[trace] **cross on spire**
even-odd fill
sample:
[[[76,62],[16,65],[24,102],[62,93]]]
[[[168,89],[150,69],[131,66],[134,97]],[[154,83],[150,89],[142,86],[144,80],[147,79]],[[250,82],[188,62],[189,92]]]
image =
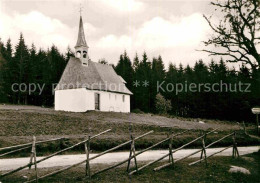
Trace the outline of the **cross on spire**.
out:
[[[80,15],[80,17],[83,10],[83,8],[81,4],[80,5],[80,9],[79,7],[80,11],[79,9]]]

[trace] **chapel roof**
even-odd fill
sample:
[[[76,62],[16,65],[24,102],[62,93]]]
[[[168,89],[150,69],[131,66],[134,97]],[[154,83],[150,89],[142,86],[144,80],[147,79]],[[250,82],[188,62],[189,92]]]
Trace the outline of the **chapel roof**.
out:
[[[71,89],[84,88],[92,90],[96,90],[107,91],[111,92],[128,94],[132,95],[132,92],[126,87],[124,82],[122,81],[121,76],[117,75],[117,74],[111,65],[104,64],[98,63],[91,61],[89,61],[87,66],[84,65],[79,58],[71,57],[66,67],[58,84],[55,89],[56,90],[62,90]]]

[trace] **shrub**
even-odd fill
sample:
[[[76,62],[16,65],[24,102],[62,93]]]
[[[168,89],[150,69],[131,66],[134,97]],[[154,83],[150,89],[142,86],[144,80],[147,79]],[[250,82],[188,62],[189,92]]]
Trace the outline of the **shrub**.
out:
[[[156,111],[160,114],[168,114],[166,113],[172,109],[171,105],[171,101],[170,100],[166,100],[159,92],[156,96],[156,102],[155,100],[156,104],[155,102],[156,107]]]
[[[143,114],[144,112],[137,108],[135,109],[134,109],[131,111],[132,113]]]

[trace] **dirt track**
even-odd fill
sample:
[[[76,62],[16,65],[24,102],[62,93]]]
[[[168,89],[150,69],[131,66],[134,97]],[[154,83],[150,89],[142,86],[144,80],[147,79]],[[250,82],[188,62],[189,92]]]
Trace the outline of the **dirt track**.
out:
[[[38,168],[45,168],[63,166],[68,166],[77,163],[86,159],[86,154],[81,154],[79,155],[64,155],[56,156],[50,159],[38,164]],[[116,152],[112,153],[109,153],[94,160],[89,163],[93,164],[109,164],[119,162],[128,158],[129,156],[129,152]],[[0,171],[10,170],[26,165],[29,161],[29,157],[27,158],[0,159]],[[156,159],[168,153],[168,150],[157,150],[153,151],[148,151],[136,157],[138,161],[151,161]],[[240,155],[251,154],[249,153],[257,152],[260,148],[260,146],[254,146],[250,147],[238,147]],[[173,158],[177,159],[194,152],[199,149],[183,149],[173,154]],[[232,156],[232,148],[230,148],[217,155],[219,156]],[[223,148],[210,148],[206,150],[208,155],[209,155],[222,149]],[[199,157],[201,153],[198,153],[190,157]],[[90,157],[92,157],[97,154],[90,154]],[[44,157],[38,157],[37,160],[42,158]],[[166,159],[169,157],[165,158]]]

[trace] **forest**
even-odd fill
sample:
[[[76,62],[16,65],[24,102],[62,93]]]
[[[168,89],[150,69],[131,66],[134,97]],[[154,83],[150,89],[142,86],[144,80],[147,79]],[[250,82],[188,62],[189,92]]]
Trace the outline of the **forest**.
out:
[[[251,108],[260,104],[260,87],[259,74],[252,74],[249,68],[242,64],[238,69],[227,67],[225,59],[213,60],[207,65],[203,60],[198,60],[193,67],[186,65],[176,65],[172,63],[167,66],[164,65],[163,59],[160,55],[154,58],[149,58],[145,52],[140,56],[136,55],[132,61],[126,51],[120,55],[116,65],[113,65],[118,75],[122,76],[125,81],[127,86],[133,93],[131,97],[131,110],[137,112],[156,113],[156,96],[159,92],[165,99],[170,101],[171,107],[168,113],[170,115],[183,117],[215,119],[253,122],[255,117],[251,112]],[[61,53],[57,47],[53,44],[48,50],[38,49],[32,44],[29,48],[25,43],[24,37],[20,33],[20,38],[17,45],[13,47],[10,39],[5,43],[1,41],[0,46],[0,103],[23,104],[51,107],[54,105],[53,85],[57,84],[70,57],[75,55],[69,47],[66,53]],[[30,82],[38,86],[45,86],[42,91],[37,86],[32,93],[24,88],[18,89],[13,86],[14,83],[18,84],[23,83],[23,87],[29,86]],[[171,88],[174,86],[181,86],[180,84],[185,87],[191,84],[201,86],[200,90],[192,90],[188,89],[176,92],[176,88]],[[205,83],[214,87],[215,91],[207,89]],[[108,61],[102,59],[98,61],[103,64],[108,64]],[[239,90],[239,83],[244,83]],[[232,86],[229,90],[227,86]]]

